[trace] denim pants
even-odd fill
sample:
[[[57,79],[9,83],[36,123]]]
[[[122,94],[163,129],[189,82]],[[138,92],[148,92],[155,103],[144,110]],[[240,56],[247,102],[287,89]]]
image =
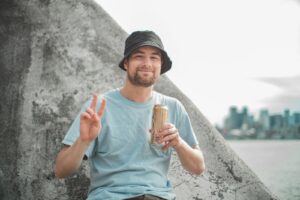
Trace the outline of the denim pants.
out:
[[[160,197],[155,196],[147,194],[143,195],[140,196],[127,199],[125,200],[166,200]]]

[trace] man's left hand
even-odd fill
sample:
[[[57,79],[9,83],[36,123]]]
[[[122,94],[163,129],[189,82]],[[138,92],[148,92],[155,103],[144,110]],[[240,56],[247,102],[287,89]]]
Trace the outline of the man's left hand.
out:
[[[162,144],[163,144],[162,150],[166,150],[170,147],[176,148],[176,147],[180,145],[182,139],[181,138],[177,129],[174,125],[170,123],[166,123],[163,127],[158,133],[159,143]]]

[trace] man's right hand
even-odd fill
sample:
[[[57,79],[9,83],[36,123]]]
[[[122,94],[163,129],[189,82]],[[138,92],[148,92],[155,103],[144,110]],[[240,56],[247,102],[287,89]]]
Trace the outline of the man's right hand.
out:
[[[89,143],[95,139],[96,139],[101,130],[101,118],[103,115],[106,105],[106,100],[104,99],[102,100],[101,105],[98,111],[96,113],[96,105],[98,100],[98,96],[97,95],[93,95],[92,103],[91,103],[90,107],[87,107],[85,111],[81,114],[80,119],[80,139],[84,142]]]
[[[95,112],[98,99],[97,95],[94,95],[90,107],[86,108],[85,112],[82,113],[80,117],[80,137],[70,146],[66,146],[62,148],[58,155],[56,159],[55,170],[55,175],[60,178],[64,178],[68,176],[78,170],[80,166],[86,150],[91,142],[96,139],[98,135],[101,130],[101,118],[103,115],[106,105],[106,101],[102,100],[101,106],[97,112]]]

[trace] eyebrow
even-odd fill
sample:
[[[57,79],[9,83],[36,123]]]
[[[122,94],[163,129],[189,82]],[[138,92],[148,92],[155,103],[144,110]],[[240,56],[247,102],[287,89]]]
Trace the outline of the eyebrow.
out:
[[[132,53],[132,56],[134,54],[138,54],[139,53],[144,54],[144,52],[138,49],[136,51],[135,49]],[[161,52],[158,50],[152,53],[153,55],[157,55],[162,56]]]

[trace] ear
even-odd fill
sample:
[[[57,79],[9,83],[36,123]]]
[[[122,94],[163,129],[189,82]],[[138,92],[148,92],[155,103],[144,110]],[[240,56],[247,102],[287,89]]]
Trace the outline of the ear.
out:
[[[124,64],[123,65],[125,70],[127,71],[128,69],[128,58],[124,59],[124,63],[123,61]]]

